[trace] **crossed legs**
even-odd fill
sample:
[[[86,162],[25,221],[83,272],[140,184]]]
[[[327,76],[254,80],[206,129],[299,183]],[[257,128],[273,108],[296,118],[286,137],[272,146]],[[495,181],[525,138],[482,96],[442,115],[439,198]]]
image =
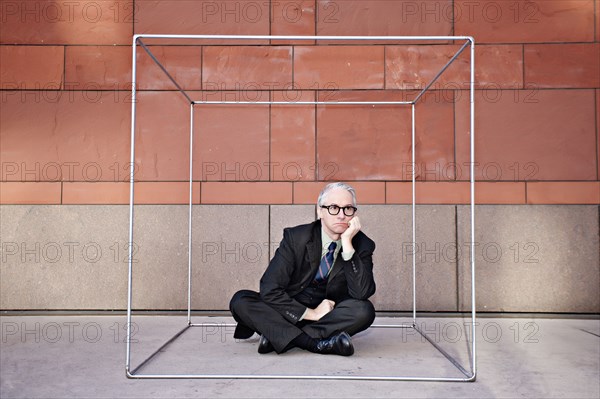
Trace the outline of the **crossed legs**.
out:
[[[249,338],[254,331],[266,337],[270,341],[277,353],[283,353],[292,341],[303,333],[315,339],[326,339],[337,333],[344,331],[351,335],[355,334],[368,328],[372,323],[375,317],[375,309],[369,300],[348,299],[337,303],[334,309],[318,321],[313,322],[303,321],[293,324],[262,300],[257,292],[246,290],[241,290],[234,295],[230,303],[230,309],[234,318],[238,323],[235,338]]]

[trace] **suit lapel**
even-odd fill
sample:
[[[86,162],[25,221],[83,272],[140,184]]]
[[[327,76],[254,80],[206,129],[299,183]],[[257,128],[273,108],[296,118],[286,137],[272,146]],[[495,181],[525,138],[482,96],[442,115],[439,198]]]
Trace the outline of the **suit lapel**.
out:
[[[342,262],[342,254],[341,249],[335,261],[332,269],[328,277],[328,282],[332,280],[334,276],[340,272],[343,267]]]
[[[328,282],[332,280],[334,276],[338,274],[343,268],[343,264],[342,251],[340,248],[340,251],[334,263],[334,265],[330,273],[328,278]],[[355,236],[352,241],[354,245],[356,249],[356,236]]]
[[[322,243],[321,238],[321,227],[320,222],[317,222],[313,228],[312,238],[306,243],[306,249],[308,257],[308,261],[310,265],[311,278],[315,276],[320,263]]]

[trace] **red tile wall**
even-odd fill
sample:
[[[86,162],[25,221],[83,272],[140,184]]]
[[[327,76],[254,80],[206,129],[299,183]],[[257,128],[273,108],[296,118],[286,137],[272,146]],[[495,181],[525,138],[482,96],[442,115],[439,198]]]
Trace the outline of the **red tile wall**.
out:
[[[593,42],[595,37],[594,26],[594,0],[549,0],[527,1],[522,0],[512,1],[480,0],[481,1],[455,0],[455,15],[454,34],[459,35],[469,35],[475,37],[479,43],[517,43],[572,42]]]
[[[0,5],[1,20],[0,29],[1,44],[60,45],[121,45],[131,43],[132,25],[135,20],[139,2],[133,2],[129,0],[98,0],[58,1],[35,0],[23,1],[1,0]]]
[[[207,90],[215,89],[226,90],[247,90],[284,89],[293,82],[292,73],[292,46],[204,46],[202,55],[203,63],[202,67],[203,87]]]
[[[63,46],[0,46],[0,57],[2,64],[0,71],[0,83],[3,90],[58,90],[63,88],[63,80],[65,65],[65,50]]]
[[[128,47],[118,46],[67,46],[65,52],[65,87],[70,89],[85,90],[126,90],[131,79],[131,51]]]
[[[596,0],[473,1],[345,0],[257,1],[137,0],[104,0],[69,2],[0,0],[0,204],[123,204],[129,201],[131,92],[131,42],[133,33],[276,35],[469,35],[476,39],[476,202],[490,204],[592,204],[600,202],[600,3]],[[411,107],[396,105],[194,105],[193,203],[311,204],[325,180],[351,181],[359,191],[359,202],[374,204],[403,204],[411,202]],[[216,101],[406,101],[414,98],[461,46],[457,41],[409,41],[217,40],[145,40],[148,50],[192,100]],[[189,199],[190,103],[142,46],[136,53],[138,94],[135,161],[136,203],[185,203]],[[416,202],[431,204],[469,203],[469,52],[467,48],[416,105],[415,158]]]

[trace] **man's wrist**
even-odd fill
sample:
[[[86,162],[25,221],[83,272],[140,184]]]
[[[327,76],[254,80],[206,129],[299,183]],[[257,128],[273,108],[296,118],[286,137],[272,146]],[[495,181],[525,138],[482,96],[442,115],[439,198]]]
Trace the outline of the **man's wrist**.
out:
[[[342,238],[342,247],[344,251],[349,250],[353,250],[352,240],[348,238]]]
[[[353,256],[355,252],[356,251],[352,248],[351,250],[347,251],[346,248],[344,248],[342,253],[342,257],[344,261],[349,261]]]
[[[355,250],[350,239],[343,239],[342,242],[342,256],[344,260],[348,260],[354,255],[355,251]]]
[[[303,320],[314,321],[315,321],[315,313],[314,309],[308,308],[308,306],[305,312],[302,317]]]
[[[305,319],[309,310],[308,306],[302,315],[299,319],[299,321],[301,321]]]

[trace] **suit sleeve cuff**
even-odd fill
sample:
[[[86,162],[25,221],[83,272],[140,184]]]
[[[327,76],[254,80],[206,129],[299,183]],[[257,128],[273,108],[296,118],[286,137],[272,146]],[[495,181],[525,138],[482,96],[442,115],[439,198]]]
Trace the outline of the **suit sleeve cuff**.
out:
[[[302,315],[299,319],[298,321],[302,321],[304,318],[308,310],[308,306]]]
[[[342,257],[344,261],[349,261],[353,256],[355,252],[355,250],[353,250],[349,252],[342,252]]]

